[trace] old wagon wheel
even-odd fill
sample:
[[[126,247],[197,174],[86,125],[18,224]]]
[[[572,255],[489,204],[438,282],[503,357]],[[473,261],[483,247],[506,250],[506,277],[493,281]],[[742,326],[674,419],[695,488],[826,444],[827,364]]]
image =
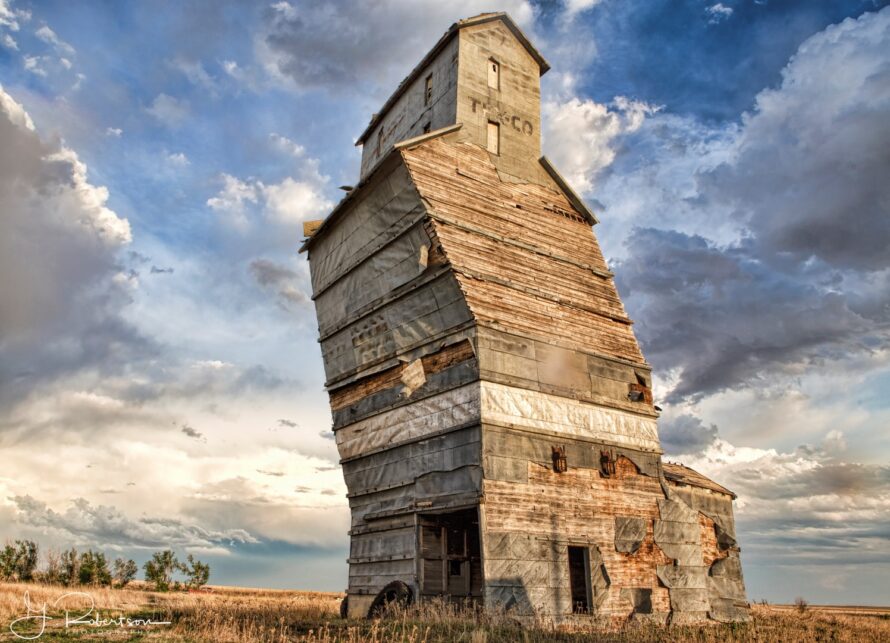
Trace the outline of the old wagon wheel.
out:
[[[384,616],[389,606],[396,605],[403,607],[410,605],[413,600],[413,594],[411,588],[405,583],[401,581],[393,581],[384,587],[376,596],[369,610],[369,618],[378,618]]]

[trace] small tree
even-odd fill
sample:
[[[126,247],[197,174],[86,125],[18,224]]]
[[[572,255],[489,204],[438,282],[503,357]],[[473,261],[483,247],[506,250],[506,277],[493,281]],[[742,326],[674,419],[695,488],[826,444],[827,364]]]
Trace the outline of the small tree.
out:
[[[16,551],[14,546],[9,542],[7,542],[0,552],[0,579],[7,581],[13,580],[15,568]]]
[[[100,552],[95,552],[88,550],[82,554],[80,559],[79,580],[80,584],[87,585],[106,586],[111,585],[111,574],[109,570],[107,560],[104,554]]]
[[[153,554],[152,559],[146,562],[143,567],[146,581],[153,584],[156,591],[169,591],[174,571],[182,567],[172,550],[166,550],[161,552],[157,552]]]
[[[797,597],[794,602],[797,609],[800,613],[805,613],[808,607],[808,603],[805,599],[801,597]]]
[[[38,561],[38,546],[34,541],[26,540],[17,540],[13,543],[7,542],[0,552],[0,577],[4,580],[29,581],[33,580]]]
[[[138,570],[137,564],[131,559],[125,560],[121,558],[117,558],[113,564],[113,575],[118,587],[122,588],[135,578]]]
[[[62,583],[62,564],[61,555],[57,550],[49,549],[46,554],[46,565],[41,575],[42,582],[50,584],[58,584]]]
[[[60,579],[61,583],[67,586],[77,584],[80,580],[80,557],[75,547],[62,552],[60,558]]]
[[[16,567],[15,565],[17,579],[21,581],[30,581],[34,579],[34,575],[39,561],[39,550],[36,542],[28,540],[16,540]]]
[[[180,564],[180,569],[188,578],[185,585],[190,589],[197,589],[207,584],[210,574],[210,570],[209,565],[203,563],[195,559],[191,553],[187,557],[187,564]]]

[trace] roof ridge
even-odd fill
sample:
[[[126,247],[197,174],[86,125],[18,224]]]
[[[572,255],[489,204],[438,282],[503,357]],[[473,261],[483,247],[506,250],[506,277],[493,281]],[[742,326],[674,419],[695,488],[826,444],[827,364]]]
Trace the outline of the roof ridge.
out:
[[[535,47],[521,29],[506,12],[495,12],[493,13],[483,13],[472,17],[459,20],[451,25],[443,35],[421,60],[399,84],[377,113],[373,115],[368,125],[356,141],[355,146],[363,144],[374,128],[378,125],[382,118],[426,67],[431,60],[439,53],[457,32],[464,28],[496,20],[501,20],[537,62],[542,76],[550,69],[550,65]]]

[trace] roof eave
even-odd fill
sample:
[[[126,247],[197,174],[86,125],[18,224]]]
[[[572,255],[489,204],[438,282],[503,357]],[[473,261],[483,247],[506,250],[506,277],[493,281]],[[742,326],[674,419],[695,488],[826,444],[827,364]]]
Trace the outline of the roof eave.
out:
[[[599,221],[595,215],[584,202],[582,198],[575,192],[564,178],[553,165],[546,156],[542,156],[539,161],[542,166],[549,175],[557,184],[564,193],[566,197],[591,226],[596,225]]]
[[[402,150],[410,148],[432,139],[457,131],[462,127],[462,123],[458,123],[411,138],[396,143],[391,151],[376,164],[365,178],[339,202],[316,230],[311,237],[305,239],[299,249],[299,253],[307,251],[314,240],[318,238],[353,200],[364,191],[365,187],[377,176],[382,168],[389,165],[392,158],[400,155]]]

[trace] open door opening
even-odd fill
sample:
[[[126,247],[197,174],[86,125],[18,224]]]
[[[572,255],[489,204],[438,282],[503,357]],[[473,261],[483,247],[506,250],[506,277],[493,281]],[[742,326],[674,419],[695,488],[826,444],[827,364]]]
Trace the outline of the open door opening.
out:
[[[478,601],[482,598],[482,573],[480,547],[478,513],[476,508],[443,514],[428,514],[419,516],[419,540],[421,556],[420,566],[421,596],[445,596],[451,599]]]
[[[572,608],[572,613],[590,613],[590,571],[589,552],[588,547],[568,546],[568,558],[571,594]]]

